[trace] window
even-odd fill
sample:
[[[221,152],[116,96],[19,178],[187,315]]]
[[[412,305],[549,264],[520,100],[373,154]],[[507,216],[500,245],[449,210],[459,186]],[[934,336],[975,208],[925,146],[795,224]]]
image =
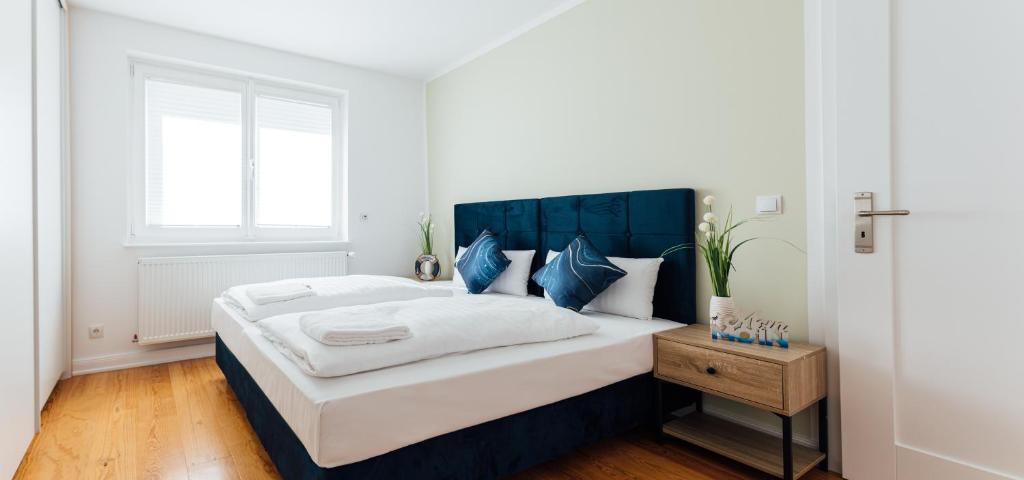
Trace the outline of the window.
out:
[[[342,240],[344,207],[342,201],[344,94],[332,94],[234,75],[171,68],[137,61],[132,63],[133,96],[132,209],[128,232],[130,242],[217,242],[307,240]]]

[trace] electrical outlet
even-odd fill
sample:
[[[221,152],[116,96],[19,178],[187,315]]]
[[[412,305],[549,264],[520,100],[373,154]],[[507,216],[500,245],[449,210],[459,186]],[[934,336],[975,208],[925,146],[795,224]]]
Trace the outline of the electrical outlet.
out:
[[[104,337],[104,324],[95,324],[89,326],[89,339],[98,339]]]

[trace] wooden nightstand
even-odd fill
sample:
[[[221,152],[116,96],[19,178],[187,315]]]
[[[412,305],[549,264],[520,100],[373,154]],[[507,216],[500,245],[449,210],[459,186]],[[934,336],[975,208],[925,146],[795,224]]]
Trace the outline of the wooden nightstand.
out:
[[[747,404],[776,414],[782,419],[783,439],[702,413],[702,402],[698,399],[695,412],[666,422],[664,417],[658,420],[663,434],[683,440],[786,480],[798,478],[815,466],[827,468],[826,356],[824,347],[794,342],[787,349],[712,339],[707,325],[692,325],[655,334],[655,376],[658,380],[658,413],[662,412],[662,381],[668,382]],[[818,403],[819,451],[792,444],[792,416]]]

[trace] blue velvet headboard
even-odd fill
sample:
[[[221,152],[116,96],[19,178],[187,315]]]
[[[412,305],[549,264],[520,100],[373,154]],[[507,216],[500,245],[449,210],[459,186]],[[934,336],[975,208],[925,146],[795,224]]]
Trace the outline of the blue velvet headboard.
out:
[[[656,190],[456,204],[454,208],[454,238],[456,250],[461,246],[466,247],[486,228],[494,232],[505,250],[536,250],[532,272],[542,267],[548,250],[562,251],[578,234],[583,233],[607,256],[640,258],[655,258],[668,247],[682,243],[694,244],[695,191],[691,189]],[[694,249],[685,249],[667,256],[661,267],[654,299],[654,316],[687,324],[696,323],[696,253]],[[542,289],[530,280],[530,294],[542,295]]]

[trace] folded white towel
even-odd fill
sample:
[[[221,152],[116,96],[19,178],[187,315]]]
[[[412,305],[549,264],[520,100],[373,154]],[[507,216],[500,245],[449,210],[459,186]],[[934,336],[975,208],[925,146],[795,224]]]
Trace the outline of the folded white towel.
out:
[[[247,320],[254,322],[277,315],[317,311],[345,306],[368,304],[436,296],[450,297],[453,293],[451,288],[428,286],[407,278],[373,275],[348,275],[344,276],[290,279],[268,283],[239,285],[230,288],[222,294],[222,299],[238,311]],[[252,301],[247,293],[249,289],[261,286],[299,283],[309,285],[314,294],[301,298],[285,301],[260,305]]]
[[[308,284],[302,283],[274,283],[263,285],[255,285],[248,288],[246,294],[252,302],[258,305],[263,305],[297,299],[315,295],[315,293]]]
[[[389,319],[399,308],[395,307],[385,307],[381,310],[369,310],[345,308],[310,313],[302,315],[299,320],[301,330],[308,336],[321,343],[334,346],[347,346],[375,344],[411,338],[411,329],[406,325]]]
[[[457,295],[449,298],[428,298],[339,308],[351,312],[378,312],[377,318],[407,325],[411,332],[411,338],[381,344],[340,347],[326,345],[316,340],[302,330],[299,319],[304,313],[279,315],[258,321],[256,326],[275,348],[309,375],[320,377],[334,377],[394,366],[451,354],[512,345],[559,340],[592,333],[598,330],[599,324],[583,315],[557,306],[550,302],[536,301],[508,295]]]

